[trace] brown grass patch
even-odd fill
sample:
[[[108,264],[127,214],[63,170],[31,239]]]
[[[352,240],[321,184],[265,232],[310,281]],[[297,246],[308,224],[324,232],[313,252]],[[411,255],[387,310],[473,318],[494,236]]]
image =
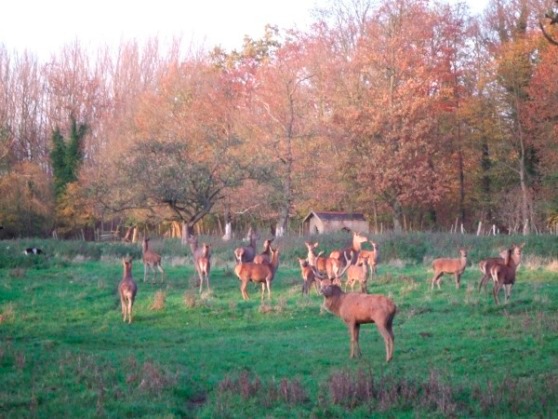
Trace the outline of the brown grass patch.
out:
[[[186,291],[184,295],[184,303],[187,308],[191,309],[197,306],[197,300],[196,295],[191,292]]]
[[[9,276],[12,278],[24,278],[26,275],[27,270],[23,268],[14,268],[9,271]]]
[[[151,310],[155,311],[159,311],[165,308],[166,298],[166,292],[162,290],[160,290],[155,293],[153,301],[150,307]]]

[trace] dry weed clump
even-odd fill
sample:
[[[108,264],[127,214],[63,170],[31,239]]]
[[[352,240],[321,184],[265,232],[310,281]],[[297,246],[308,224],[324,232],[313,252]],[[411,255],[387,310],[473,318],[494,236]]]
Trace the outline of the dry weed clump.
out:
[[[143,365],[140,375],[140,382],[138,388],[150,394],[160,395],[165,389],[173,386],[177,382],[176,377],[168,373],[159,366],[151,362],[147,361]]]
[[[197,300],[196,295],[191,292],[186,291],[184,295],[184,300],[185,306],[189,309],[195,308],[197,305]]]
[[[15,309],[13,303],[8,303],[2,310],[0,314],[0,324],[7,322],[10,322],[15,320],[16,312],[15,314]]]
[[[153,301],[150,307],[150,310],[157,311],[163,310],[165,308],[166,298],[166,292],[162,290],[160,290],[155,293]]]
[[[27,270],[24,268],[23,268],[17,267],[19,268],[14,268],[9,271],[9,276],[12,278],[23,278],[26,276]]]
[[[550,271],[555,273],[558,272],[558,260],[554,259],[550,261],[549,261],[546,266],[546,270]]]

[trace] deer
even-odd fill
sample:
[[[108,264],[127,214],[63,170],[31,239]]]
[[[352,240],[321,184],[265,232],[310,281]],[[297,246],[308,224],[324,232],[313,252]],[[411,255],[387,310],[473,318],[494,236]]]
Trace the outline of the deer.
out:
[[[279,248],[273,249],[272,247],[271,252],[271,263],[266,263],[258,264],[251,262],[242,262],[243,255],[241,250],[239,253],[234,271],[241,283],[240,289],[244,301],[249,299],[246,289],[249,282],[260,283],[262,287],[261,292],[261,299],[263,302],[266,288],[267,288],[268,299],[271,300],[271,285],[277,270],[279,263]]]
[[[297,258],[301,269],[301,273],[303,281],[302,294],[307,295],[309,290],[312,285],[314,285],[317,295],[319,295],[319,288],[318,279],[324,279],[316,270],[313,266],[310,265],[306,259]]]
[[[434,272],[434,276],[432,279],[432,283],[431,288],[434,288],[435,283],[440,290],[441,277],[445,274],[452,274],[455,276],[456,288],[460,289],[460,280],[461,276],[465,270],[467,263],[467,250],[463,248],[459,250],[460,254],[460,258],[440,258],[433,260],[432,265]]]
[[[350,335],[350,358],[360,357],[361,353],[359,341],[360,324],[375,323],[378,330],[384,339],[386,354],[386,362],[388,362],[393,358],[394,345],[393,322],[397,309],[395,303],[389,298],[383,295],[377,294],[346,293],[337,285],[332,283],[328,280],[325,280],[321,282],[320,292],[324,297],[324,307],[329,311],[343,320],[349,329]]]
[[[351,251],[354,259],[351,260],[351,264],[355,262],[362,247],[362,243],[368,241],[367,237],[357,232],[354,232],[351,245],[350,245],[344,249],[340,250],[333,250],[328,257],[332,258],[337,259],[343,262],[343,255],[348,255]]]
[[[504,287],[505,297],[506,304],[511,296],[512,289],[515,282],[517,269],[521,261],[521,247],[518,246],[508,249],[505,257],[503,263],[497,262],[490,267],[490,274],[494,283],[493,292],[494,301],[499,305],[499,300],[498,295],[501,288]]]
[[[348,258],[346,253],[343,253],[345,260],[343,261],[336,258],[330,257],[325,258],[321,256],[324,252],[320,252],[317,256],[313,250],[318,246],[318,242],[315,243],[305,242],[308,252],[307,260],[310,266],[314,268],[319,273],[325,273],[328,279],[335,281],[338,281],[343,275],[350,264],[349,262],[353,259],[353,254],[351,254],[351,259]],[[345,266],[345,269],[342,267]]]
[[[235,249],[234,253],[235,255],[235,259],[238,260],[239,254],[242,259],[242,262],[253,262],[256,255],[256,242],[258,238],[259,240],[259,235],[250,227],[248,231],[248,235],[247,236],[250,243],[246,246],[240,247]]]
[[[367,257],[361,253],[357,259],[356,264],[350,265],[347,271],[347,280],[345,284],[345,292],[350,285],[352,291],[356,282],[360,283],[361,292],[366,294],[367,290],[368,266]]]
[[[198,236],[188,235],[187,240],[191,250],[195,268],[198,275],[200,285],[199,290],[200,295],[202,293],[204,280],[205,279],[208,291],[210,290],[209,279],[211,265],[211,261],[210,244],[204,243],[201,248],[198,245]]]
[[[512,244],[511,248],[503,250],[499,255],[499,257],[488,258],[480,261],[479,264],[479,268],[483,276],[479,283],[479,292],[485,287],[487,282],[491,279],[491,275],[490,271],[493,265],[497,263],[505,263],[505,259],[509,254],[510,250],[517,259],[517,265],[516,269],[518,268],[521,262],[521,253],[525,243],[521,244]]]
[[[120,297],[122,314],[124,323],[127,318],[130,325],[132,321],[132,309],[137,292],[137,286],[132,277],[132,259],[123,259],[123,266],[124,270],[122,279],[118,286],[119,295]]]
[[[259,264],[266,262],[266,263],[270,263],[271,261],[271,243],[273,242],[274,238],[270,239],[267,239],[264,241],[262,253],[259,254],[255,256],[253,262]]]
[[[164,271],[161,265],[161,256],[155,252],[149,249],[149,243],[150,239],[148,237],[144,237],[142,245],[142,257],[144,268],[144,282],[146,281],[148,269],[154,271],[154,281],[156,278],[156,268],[161,274],[161,281],[164,281]]]
[[[372,274],[376,274],[377,270],[377,265],[379,261],[379,248],[378,244],[370,240],[369,241],[372,246],[372,250],[361,250],[360,253],[364,257],[366,258],[366,262],[370,269],[370,279],[372,276]]]

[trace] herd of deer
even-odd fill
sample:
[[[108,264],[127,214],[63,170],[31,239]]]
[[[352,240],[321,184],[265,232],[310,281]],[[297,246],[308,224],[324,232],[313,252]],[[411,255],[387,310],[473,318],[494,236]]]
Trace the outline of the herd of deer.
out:
[[[302,293],[307,294],[313,285],[317,294],[323,294],[325,308],[342,319],[350,330],[350,358],[361,356],[359,344],[359,333],[361,324],[374,323],[384,339],[387,363],[392,359],[394,347],[394,338],[392,326],[397,309],[395,303],[384,295],[367,293],[367,280],[375,273],[379,258],[379,246],[360,233],[353,233],[352,244],[343,249],[332,251],[327,258],[323,256],[323,252],[315,253],[318,243],[304,242],[308,252],[306,259],[298,258],[303,281]],[[240,282],[240,289],[243,300],[249,299],[246,289],[249,283],[261,284],[261,299],[263,300],[267,289],[267,297],[271,300],[271,286],[279,265],[279,249],[271,247],[273,239],[264,240],[263,252],[258,254],[256,249],[257,233],[250,228],[248,235],[248,245],[233,250],[236,262],[234,271]],[[521,255],[524,244],[515,245],[505,250],[498,257],[483,260],[478,264],[483,276],[480,281],[479,292],[492,277],[494,285],[493,290],[494,301],[499,304],[498,293],[504,287],[506,303],[510,297],[517,270],[521,262]],[[467,265],[467,249],[460,249],[460,258],[436,258],[432,263],[434,275],[431,281],[431,289],[436,285],[440,288],[441,277],[445,274],[454,275],[457,289],[460,287],[460,279]],[[197,236],[188,236],[187,241],[190,247],[200,286],[199,291],[202,292],[204,281],[209,291],[209,278],[211,266],[211,246],[205,243],[199,248]],[[121,301],[123,321],[132,323],[132,308],[137,292],[137,286],[132,277],[132,259],[125,259],[123,263],[124,271],[123,278],[118,287]],[[142,248],[145,283],[148,270],[159,272],[163,281],[164,270],[161,265],[161,256],[149,249],[149,238],[144,238]],[[358,281],[361,293],[346,292],[349,286],[352,290]],[[362,243],[370,242],[372,250],[362,249]],[[346,274],[345,291],[341,287],[341,278]]]

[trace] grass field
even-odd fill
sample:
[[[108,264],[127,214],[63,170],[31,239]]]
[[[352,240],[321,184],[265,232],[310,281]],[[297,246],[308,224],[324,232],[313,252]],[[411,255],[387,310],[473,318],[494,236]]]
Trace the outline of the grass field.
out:
[[[153,247],[165,253],[165,283],[143,282],[143,266],[136,260],[133,271],[139,289],[131,326],[122,322],[116,288],[123,271],[119,257],[127,253],[138,257],[138,246],[40,241],[49,257],[37,260],[19,254],[27,241],[0,242],[0,417],[371,417],[557,417],[558,413],[558,250],[556,237],[529,238],[510,303],[495,306],[490,290],[479,293],[476,287],[481,275],[475,265],[480,257],[494,255],[500,242],[475,237],[415,236],[379,239],[385,256],[368,291],[390,296],[399,308],[394,324],[395,350],[393,362],[385,363],[384,342],[373,325],[362,326],[361,336],[362,359],[349,360],[349,335],[342,321],[321,309],[322,298],[313,291],[306,297],[302,296],[300,274],[295,255],[304,256],[303,238],[281,243],[283,252],[278,274],[273,284],[271,301],[260,302],[258,287],[249,286],[250,301],[243,301],[232,268],[231,245],[214,245],[214,268],[211,275],[212,292],[199,295],[188,252],[175,244],[155,242]],[[444,252],[449,256],[456,253],[455,240],[474,249],[460,289],[456,290],[451,277],[444,277],[441,290],[430,290],[430,260]],[[324,241],[333,247],[338,237]]]

